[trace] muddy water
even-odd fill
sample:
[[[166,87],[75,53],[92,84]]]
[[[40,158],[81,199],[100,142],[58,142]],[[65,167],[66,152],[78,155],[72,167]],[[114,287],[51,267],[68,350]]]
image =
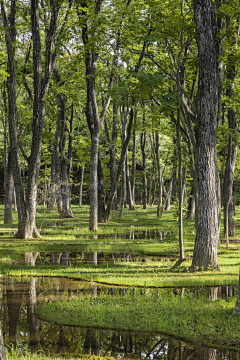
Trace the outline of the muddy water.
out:
[[[121,289],[92,285],[88,283],[60,278],[20,278],[2,277],[0,281],[0,312],[5,345],[10,344],[21,349],[42,350],[47,353],[54,354],[87,353],[104,356],[113,356],[118,359],[124,358],[129,359],[153,359],[186,360],[190,359],[213,360],[221,359],[234,360],[240,359],[240,352],[232,352],[210,348],[204,348],[198,345],[190,344],[156,333],[144,333],[75,327],[63,326],[41,321],[36,317],[35,312],[38,307],[45,302],[60,298],[67,300],[73,296],[78,296],[85,292],[97,295],[101,291],[112,293],[124,294],[128,291],[134,291],[134,289]],[[230,286],[223,286],[204,289],[195,288],[191,289],[183,288],[174,289],[174,293],[178,296],[190,291],[204,293],[213,300],[230,297],[236,295],[236,287]],[[139,293],[146,291],[162,291],[159,289],[138,289]]]

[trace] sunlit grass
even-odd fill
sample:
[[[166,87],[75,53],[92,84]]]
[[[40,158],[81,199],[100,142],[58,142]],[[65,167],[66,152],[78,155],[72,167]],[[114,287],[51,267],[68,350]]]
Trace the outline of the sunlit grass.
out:
[[[162,290],[159,292],[141,292],[134,288],[131,293],[119,294],[103,293],[97,297],[86,295],[81,295],[77,298],[73,298],[69,301],[58,300],[38,310],[38,314],[41,319],[65,325],[114,329],[119,330],[128,330],[154,332],[159,332],[176,336],[186,341],[197,342],[206,345],[217,345],[231,347],[238,347],[240,343],[239,335],[240,331],[240,325],[239,318],[231,316],[235,303],[236,299],[213,301],[199,290],[196,294],[187,290],[176,295],[166,290]]]

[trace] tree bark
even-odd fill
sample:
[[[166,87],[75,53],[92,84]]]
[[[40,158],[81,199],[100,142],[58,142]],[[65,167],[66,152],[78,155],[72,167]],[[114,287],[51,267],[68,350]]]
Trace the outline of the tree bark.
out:
[[[84,174],[85,165],[82,165],[81,174],[80,188],[79,191],[79,207],[82,207],[82,190],[83,186]]]
[[[145,131],[141,133],[141,145],[142,161],[142,165],[143,175],[142,179],[143,187],[143,209],[147,209],[147,187],[146,168],[146,156],[145,152],[146,136],[146,131]],[[143,122],[143,127],[145,124],[145,116],[144,114],[142,124]]]
[[[238,142],[238,129],[236,109],[233,104],[228,110],[227,114],[229,129],[229,134],[228,151],[225,170],[223,188],[223,196],[224,218],[224,233],[225,235],[228,227],[228,232],[227,236],[235,236],[234,214],[233,195],[233,188],[235,168],[236,160],[237,156]],[[234,85],[236,74],[236,51],[238,40],[240,28],[240,17],[238,17],[237,28],[235,35],[232,41],[233,50],[230,53],[228,57],[227,70],[227,80],[228,86],[226,92],[226,94],[230,102],[234,95]]]
[[[197,106],[196,141],[196,149],[195,160],[198,189],[196,236],[191,271],[200,268],[206,270],[210,267],[214,269],[219,269],[217,253],[219,238],[219,216],[220,212],[219,199],[219,176],[217,166],[216,141],[216,134],[215,130],[218,120],[219,82],[218,61],[216,29],[216,4],[209,0],[193,0],[194,8],[195,34],[197,42],[199,59],[199,78],[198,83]]]
[[[159,146],[160,148],[159,138],[159,134],[160,133],[156,132],[155,139],[155,148],[156,158],[157,168],[158,180],[158,184],[159,190],[158,188],[159,194],[159,198],[157,210],[157,217],[162,217],[163,211],[163,196],[162,191],[163,186],[162,181],[162,176],[160,164],[160,151]]]
[[[21,172],[19,162],[18,133],[17,116],[16,87],[16,75],[15,62],[14,43],[16,39],[16,30],[15,26],[16,10],[16,1],[11,2],[11,21],[8,20],[8,11],[5,1],[1,1],[1,7],[4,26],[8,28],[5,32],[5,36],[8,58],[8,67],[9,75],[7,81],[9,109],[9,123],[10,145],[12,160],[14,181],[17,200],[18,216],[18,228],[17,237],[25,239],[36,236],[40,236],[36,228],[35,219],[37,200],[38,179],[39,175],[41,151],[43,129],[45,113],[45,101],[52,73],[52,69],[57,57],[58,48],[56,38],[58,15],[59,9],[54,0],[50,0],[51,10],[51,17],[45,43],[45,68],[43,74],[42,63],[41,37],[39,25],[39,4],[37,0],[32,0],[31,5],[31,26],[33,49],[33,84],[34,90],[32,132],[32,140],[30,157],[28,159],[28,180],[26,192],[26,196],[24,196],[24,190],[21,178]],[[72,1],[69,5],[71,8]]]
[[[71,207],[71,193],[70,180],[72,165],[72,133],[73,111],[73,102],[71,107],[70,126],[69,133],[68,150],[68,154],[66,154],[67,129],[66,106],[67,101],[66,96],[62,92],[58,92],[57,96],[58,102],[58,111],[59,137],[59,148],[61,168],[61,179],[62,201],[62,208],[60,213],[59,218],[73,218]],[[56,82],[60,89],[63,84],[64,84],[61,79],[61,76],[58,69],[55,64],[53,71]]]
[[[137,111],[135,111],[134,122],[133,137],[133,141],[132,158],[132,179],[131,184],[132,198],[134,206],[135,206],[135,183],[136,165],[136,129],[137,115]]]
[[[135,210],[135,206],[133,201],[132,194],[130,178],[129,171],[128,153],[128,149],[126,149],[126,157],[125,161],[126,173],[126,184],[127,196],[127,200],[129,207],[129,209],[130,211]]]
[[[13,219],[12,214],[12,203],[14,186],[14,182],[12,168],[11,152],[9,152],[8,156],[8,160],[6,168],[5,181],[5,189],[4,208],[4,224],[8,224],[12,223]]]

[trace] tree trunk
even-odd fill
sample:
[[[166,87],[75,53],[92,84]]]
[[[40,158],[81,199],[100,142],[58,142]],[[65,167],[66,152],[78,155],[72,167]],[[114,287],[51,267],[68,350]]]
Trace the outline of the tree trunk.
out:
[[[240,269],[239,272],[239,277],[238,288],[238,292],[237,299],[234,310],[233,311],[233,315],[236,316],[240,316]]]
[[[0,323],[0,360],[7,360],[6,352],[3,339],[3,335],[2,331],[1,322]]]
[[[13,220],[12,215],[12,201],[13,197],[14,183],[12,169],[11,152],[9,152],[8,157],[8,161],[5,171],[6,169],[5,178],[5,189],[4,208],[4,224],[8,224],[12,223]]]
[[[237,156],[238,142],[238,129],[236,109],[234,105],[233,105],[228,109],[227,118],[228,116],[229,134],[228,151],[225,170],[223,188],[223,196],[224,218],[224,234],[226,234],[226,230],[228,227],[228,236],[235,236],[235,230],[233,208],[233,188],[235,168],[236,160]],[[234,83],[236,75],[236,50],[238,41],[240,26],[240,18],[238,18],[238,23],[237,30],[232,42],[233,49],[230,53],[228,57],[227,72],[227,76],[228,86],[226,92],[230,102],[234,96]],[[228,217],[228,225],[226,223]]]
[[[60,140],[59,143],[60,160],[61,166],[61,179],[62,201],[62,209],[59,218],[72,218],[73,216],[71,208],[71,195],[70,180],[72,164],[72,132],[73,110],[73,102],[71,107],[70,126],[68,146],[68,154],[66,154],[66,142],[67,138],[66,136],[67,130],[66,107],[67,100],[65,94],[60,92],[57,94],[58,104],[58,119]],[[54,76],[57,84],[60,88],[65,83],[61,81],[61,76],[56,65],[53,70]]]
[[[59,150],[60,136],[59,122],[58,121],[56,129],[54,146],[53,150],[51,168],[51,175],[50,192],[49,196],[48,209],[53,211],[55,203],[57,203],[58,211],[60,214],[62,211],[62,205],[61,186],[60,173],[61,169],[60,158]]]
[[[157,167],[158,180],[158,184],[159,190],[158,188],[159,194],[159,198],[157,210],[157,217],[162,217],[163,211],[163,197],[162,190],[163,186],[162,181],[162,177],[160,163],[160,151],[159,146],[160,148],[159,139],[159,134],[160,133],[156,132],[155,139],[155,148]]]
[[[170,210],[171,199],[172,189],[173,179],[173,175],[172,175],[170,180],[169,183],[169,187],[165,202],[165,210]]]
[[[134,205],[135,207],[135,183],[136,165],[136,129],[137,115],[137,111],[135,111],[134,121],[133,138],[132,158],[132,179],[131,183],[132,199]]]
[[[121,182],[120,199],[118,208],[116,216],[117,218],[121,218],[123,208],[125,200],[126,200],[126,172],[125,163],[124,161],[122,172]]]
[[[147,209],[147,186],[146,169],[146,156],[145,152],[146,136],[146,131],[145,131],[141,133],[141,145],[142,161],[143,175],[142,179],[143,187],[143,209]],[[143,117],[143,127],[145,123],[145,117]]]
[[[218,58],[216,43],[217,39],[215,31],[216,29],[216,4],[209,0],[193,0],[194,10],[195,31],[198,49],[199,59],[199,73],[197,102],[196,149],[195,160],[198,189],[196,236],[191,270],[200,269],[206,270],[210,267],[214,269],[219,269],[217,253],[219,238],[219,215],[220,211],[219,200],[219,190],[220,186],[217,166],[216,137],[215,127],[217,126],[218,116],[219,87]]]
[[[186,215],[186,219],[191,220],[195,218],[195,204],[194,187],[194,181],[192,181],[191,191],[190,193],[188,205],[188,210]]]
[[[81,179],[79,193],[79,207],[82,207],[82,191],[83,185],[84,175],[84,171],[85,165],[82,165],[81,175]]]
[[[179,232],[179,249],[180,253],[179,260],[181,262],[183,262],[184,258],[184,254],[183,235],[183,194],[184,196],[183,190],[183,186],[185,182],[185,179],[183,182],[182,161],[181,143],[180,140],[180,109],[178,106],[177,113],[177,143],[178,163],[178,190],[179,188],[178,195],[179,199],[178,204],[178,210],[179,214],[178,218]],[[185,178],[185,173],[184,176]]]
[[[117,130],[117,122],[118,104],[117,106],[114,102],[113,105],[113,118],[112,135],[112,139],[110,149],[110,170],[111,186],[111,190],[113,190],[115,184],[116,178],[116,150]],[[112,210],[117,210],[117,193],[115,193],[112,204]]]
[[[129,171],[128,154],[128,149],[126,149],[126,158],[125,162],[126,172],[126,183],[127,197],[127,201],[129,206],[129,210],[135,210],[135,207],[132,196],[131,185]]]
[[[177,155],[176,148],[174,149],[173,158],[173,178],[172,193],[173,199],[176,200],[177,196],[177,169],[176,171],[177,167],[177,161],[176,163]],[[173,137],[173,144],[176,144],[176,139],[177,138]]]
[[[45,68],[43,74],[42,65],[41,36],[39,26],[39,4],[37,0],[32,0],[31,5],[31,26],[33,49],[33,86],[34,90],[32,124],[32,140],[30,157],[26,159],[28,163],[28,180],[26,192],[26,196],[24,196],[24,189],[21,178],[21,172],[19,162],[18,133],[17,114],[16,89],[15,48],[14,43],[16,39],[15,19],[16,17],[16,1],[11,2],[11,12],[10,23],[8,17],[8,10],[4,1],[1,4],[2,15],[4,26],[8,28],[5,32],[5,38],[8,57],[8,67],[9,75],[7,81],[8,94],[10,147],[12,158],[12,165],[17,202],[18,214],[18,228],[17,237],[25,239],[35,236],[40,236],[36,228],[35,219],[37,200],[38,179],[39,175],[41,151],[43,129],[45,113],[45,101],[52,73],[52,69],[57,57],[58,48],[56,38],[58,15],[59,8],[56,8],[56,3],[51,0],[51,21],[49,25],[49,29],[46,35],[45,48]]]

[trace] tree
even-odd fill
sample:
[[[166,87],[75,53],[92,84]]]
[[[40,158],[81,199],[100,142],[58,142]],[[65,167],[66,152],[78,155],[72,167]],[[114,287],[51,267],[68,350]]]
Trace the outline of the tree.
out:
[[[198,191],[197,211],[196,234],[195,244],[191,269],[202,268],[206,271],[210,266],[215,269],[219,269],[217,254],[219,239],[220,223],[219,219],[220,213],[219,194],[220,185],[217,164],[216,141],[216,128],[218,123],[219,101],[219,88],[220,78],[218,64],[218,57],[217,18],[217,3],[210,0],[193,0],[194,10],[195,33],[198,48],[199,66],[199,74],[197,100],[196,141],[196,151],[195,156],[196,176]]]
[[[10,147],[12,159],[12,167],[17,200],[18,216],[18,228],[17,237],[26,239],[39,236],[35,222],[38,183],[43,129],[45,114],[45,102],[54,65],[57,58],[62,33],[63,33],[70,9],[73,3],[70,1],[62,26],[58,32],[58,16],[61,9],[54,0],[50,0],[50,7],[51,17],[49,22],[46,26],[45,53],[45,63],[43,68],[42,59],[42,50],[40,22],[39,19],[39,4],[37,0],[32,0],[31,5],[31,32],[33,48],[33,87],[34,91],[33,100],[32,123],[32,139],[30,156],[26,158],[28,165],[28,179],[26,195],[22,181],[19,160],[18,127],[18,111],[16,97],[16,89],[17,79],[16,75],[15,54],[16,28],[15,29],[16,9],[16,0],[11,3],[10,16],[8,10],[5,0],[1,2],[1,8],[5,32],[5,36],[8,58],[8,66],[9,76],[7,80],[8,100],[9,131],[10,137]],[[27,87],[30,94],[31,90]]]

